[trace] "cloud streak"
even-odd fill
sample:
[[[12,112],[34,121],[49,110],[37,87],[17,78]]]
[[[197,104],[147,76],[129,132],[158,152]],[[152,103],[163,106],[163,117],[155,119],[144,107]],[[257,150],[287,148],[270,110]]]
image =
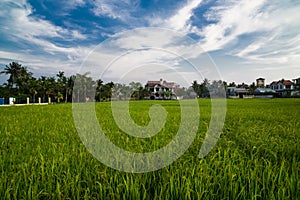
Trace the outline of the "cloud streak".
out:
[[[27,65],[31,65],[32,67],[45,66],[56,69],[60,66],[66,67],[66,69],[73,64],[79,65],[80,61],[87,55],[91,47],[67,47],[63,45],[59,45],[50,40],[72,41],[81,40],[85,40],[86,36],[77,30],[69,30],[55,25],[51,22],[43,19],[32,16],[33,12],[33,7],[25,1],[16,1],[4,0],[6,1],[0,3],[0,4],[4,9],[1,11],[0,16],[2,28],[0,31],[6,39],[16,44],[16,48],[12,51],[4,50],[0,51],[0,56],[2,61],[11,60],[17,60]],[[17,46],[22,46],[18,50]]]
[[[125,21],[129,19],[132,19],[131,13],[135,11],[139,5],[139,1],[137,0],[94,0],[90,2],[94,5],[92,10],[95,15],[100,16],[107,16],[113,19],[117,19],[123,21]]]
[[[191,0],[193,1],[188,1],[188,3],[177,11],[177,13],[165,21],[165,26],[169,27],[169,28],[177,30],[184,31],[185,29],[188,30],[190,29],[190,19],[193,15],[193,10],[199,6],[201,4],[202,0]]]
[[[184,36],[193,36],[194,40],[184,43],[170,35],[157,33],[153,30],[150,35],[143,31],[133,36],[124,34],[122,38],[114,41],[111,45],[115,45],[114,52],[105,51],[96,56],[93,64],[97,64],[97,58],[113,59],[120,50],[136,48],[142,48],[156,41],[156,45],[174,52],[181,52],[186,59],[197,59],[203,55],[203,51],[194,51],[200,46],[214,58],[217,63],[221,63],[220,69],[231,78],[235,76],[240,76],[237,69],[242,69],[244,65],[249,68],[255,78],[255,72],[269,71],[273,67],[272,73],[277,76],[283,65],[291,71],[286,73],[292,75],[300,72],[297,68],[300,64],[300,19],[299,14],[300,2],[290,0],[284,1],[276,0],[272,1],[268,0],[255,1],[247,0],[238,1],[234,0],[224,1],[193,0],[177,2],[158,9],[158,2],[144,2],[140,0],[74,0],[68,1],[64,0],[60,3],[63,14],[58,21],[54,15],[47,16],[42,13],[37,14],[36,8],[25,0],[2,0],[0,4],[2,8],[0,14],[1,36],[0,41],[3,45],[0,49],[0,58],[3,64],[9,60],[18,60],[23,63],[42,69],[46,65],[56,70],[58,65],[70,70],[72,65],[77,69],[88,53],[99,43],[115,34],[119,35],[118,31],[145,26],[160,27],[178,31]],[[169,60],[168,65],[180,67],[183,63],[163,53],[146,51],[135,54],[130,60],[139,63],[156,58],[159,62]],[[79,17],[73,14],[81,14],[80,9],[84,9],[85,16]],[[61,19],[63,15],[71,18]],[[145,10],[153,3],[150,10]],[[126,59],[121,62],[126,64]],[[51,3],[46,5],[51,7]]]
[[[286,63],[290,61],[289,57],[293,54],[299,54],[299,34],[296,30],[300,30],[299,16],[298,11],[300,8],[300,3],[296,4],[291,1],[287,2],[275,1],[271,3],[268,1],[255,1],[245,0],[232,3],[229,5],[223,5],[212,8],[207,14],[207,19],[217,20],[217,23],[214,23],[205,27],[198,32],[204,38],[201,42],[203,43],[203,48],[209,51],[224,49],[231,45],[235,45],[239,47],[233,51],[232,49],[233,55],[248,60],[260,62]],[[251,35],[255,37],[244,46],[239,43],[244,35],[245,38],[252,36]]]

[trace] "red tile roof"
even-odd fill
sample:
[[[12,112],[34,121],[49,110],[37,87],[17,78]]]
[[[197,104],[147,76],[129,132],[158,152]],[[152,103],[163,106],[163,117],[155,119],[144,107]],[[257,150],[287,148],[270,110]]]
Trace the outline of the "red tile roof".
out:
[[[161,83],[160,82],[160,81],[148,81],[147,84],[149,86],[154,86]]]
[[[285,81],[279,80],[281,81],[274,81],[270,84],[273,85],[271,84],[276,85],[280,83],[281,83],[285,85],[293,85],[293,82],[289,80],[283,80]]]
[[[284,80],[283,83],[285,85],[292,85],[294,83],[289,80]]]
[[[163,81],[161,84],[161,81],[148,81],[147,84],[148,86],[152,86],[152,87],[159,84],[160,85],[163,87],[168,88],[175,87],[175,82],[171,82]]]

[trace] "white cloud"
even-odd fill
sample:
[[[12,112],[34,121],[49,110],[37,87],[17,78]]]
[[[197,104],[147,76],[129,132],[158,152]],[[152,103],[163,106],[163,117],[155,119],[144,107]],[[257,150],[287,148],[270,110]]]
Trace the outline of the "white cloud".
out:
[[[297,63],[300,64],[298,60],[296,59],[300,57],[300,34],[296,35],[297,36],[292,35],[289,37],[285,38],[280,35],[264,37],[259,38],[251,43],[247,46],[240,49],[234,51],[233,54],[237,56],[245,59],[249,62],[255,63],[268,64],[276,63],[283,64],[293,64]]]
[[[54,7],[59,7],[59,9],[56,9],[52,11],[54,15],[55,13],[56,17],[57,15],[61,17],[66,17],[70,16],[70,11],[74,10],[80,7],[82,7],[88,3],[84,0],[59,0],[61,1],[53,0],[46,0],[48,1],[43,0],[39,2],[43,8],[44,9],[46,10],[50,8],[47,7],[47,4],[53,4],[56,6]]]
[[[241,75],[241,70],[236,70],[242,68],[243,73],[252,74],[254,79],[264,71],[267,78],[282,76],[283,70],[287,77],[291,77],[299,72],[300,58],[300,17],[299,13],[300,7],[300,3],[295,1],[278,1],[280,0],[270,1],[264,0],[258,1],[246,0],[238,1],[232,0],[230,1],[217,1],[217,4],[206,12],[204,16],[210,23],[201,27],[197,27],[191,20],[194,14],[193,10],[201,5],[201,1],[192,1],[184,7],[179,9],[175,15],[163,21],[159,18],[156,19],[156,26],[162,25],[165,27],[169,27],[187,34],[193,33],[201,37],[198,43],[205,51],[213,53],[214,51],[219,50],[219,54],[222,54],[221,58],[218,56],[212,57],[215,59],[223,59],[227,56],[234,56],[240,58],[226,62],[233,67],[226,66],[234,71],[223,73],[232,80],[236,77],[240,77],[240,81],[250,79]],[[201,55],[201,52],[195,52],[193,45],[186,45],[184,49],[191,49],[185,51],[189,53],[188,58],[196,58]],[[226,72],[226,67],[221,60],[220,60],[222,72]]]
[[[177,82],[182,76],[186,77],[186,80],[192,80],[189,78],[198,77],[196,79],[200,80],[206,77],[210,79],[218,79],[219,73],[208,56],[204,54],[200,56],[199,55],[202,51],[200,47],[193,45],[193,42],[177,32],[168,29],[150,28],[144,28],[131,31],[123,32],[116,35],[111,39],[106,41],[99,46],[89,55],[82,68],[80,73],[91,72],[92,77],[98,77],[102,74],[104,74],[104,79],[113,80],[117,80],[126,75],[126,77],[132,80],[139,81],[143,78],[143,82],[148,80],[171,77],[169,79]],[[196,52],[198,56],[191,59],[191,53]],[[153,66],[161,66],[161,68],[155,67]],[[182,80],[179,84],[183,85]]]
[[[279,9],[269,13],[270,18],[263,23],[267,23],[276,24],[270,32],[266,33],[264,37],[259,37],[255,40],[251,42],[245,47],[241,47],[238,50],[234,51],[234,55],[257,63],[278,63],[293,64],[297,63],[300,64],[300,61],[294,58],[300,58],[300,35],[298,30],[300,30],[300,18],[298,13],[300,8],[300,5],[294,7],[290,7],[283,10]]]
[[[190,18],[193,16],[193,10],[199,6],[201,4],[202,0],[190,0],[192,1],[188,1],[188,3],[183,7],[178,10],[177,13],[165,21],[165,25],[170,28],[183,31],[184,29],[188,29],[189,23]]]
[[[226,49],[230,45],[237,43],[238,49],[232,51],[236,56],[259,63],[271,62],[272,63],[287,63],[291,60],[290,58],[291,54],[299,54],[299,39],[298,30],[300,30],[300,19],[299,14],[300,4],[294,4],[292,1],[286,2],[273,1],[272,3],[265,1],[258,1],[244,0],[216,7],[209,12],[208,19],[214,16],[214,20],[218,20],[218,22],[210,25],[202,29],[199,34],[205,38],[201,41],[205,50],[210,51],[222,49]],[[246,47],[239,43],[240,40],[247,40],[247,34],[253,34],[254,37]],[[239,38],[242,36],[246,38]]]
[[[136,20],[144,20],[155,26],[168,28],[149,32],[138,29],[132,34],[119,33],[122,37],[115,36],[102,48],[91,54],[86,63],[90,66],[105,66],[118,56],[128,50],[145,49],[141,51],[136,51],[118,60],[118,65],[109,72],[109,77],[115,79],[130,70],[130,65],[137,66],[143,66],[154,61],[173,68],[192,77],[188,67],[181,62],[175,55],[181,56],[187,59],[196,60],[205,56],[199,45],[209,52],[222,54],[222,58],[230,59],[234,56],[227,64],[235,67],[230,68],[233,72],[226,72],[228,77],[232,78],[237,77],[247,80],[247,77],[240,75],[241,72],[248,75],[252,74],[256,78],[255,73],[263,76],[262,72],[267,71],[274,76],[281,75],[284,66],[294,74],[299,73],[300,57],[300,17],[299,13],[300,4],[295,1],[265,0],[258,1],[244,0],[239,1],[233,0],[224,1],[220,0],[202,16],[195,16],[194,11],[206,2],[202,0],[191,0],[177,10],[173,15],[166,19],[161,15],[157,15],[150,19],[148,14],[141,15],[141,19],[134,15],[138,9],[139,0],[74,0],[68,1],[70,9],[90,3],[94,6],[93,11],[95,15],[121,20],[131,27],[137,26]],[[15,58],[33,67],[43,66],[47,65],[56,70],[59,65],[71,70],[71,66],[79,66],[81,62],[93,47],[89,46],[68,47],[61,43],[52,41],[74,41],[87,39],[86,35],[77,30],[70,30],[56,25],[51,22],[33,15],[34,9],[24,0],[2,0],[0,4],[3,8],[0,13],[1,26],[0,33],[5,37],[17,44],[21,44],[30,49],[32,55],[24,51],[5,51],[0,47],[0,57],[5,60]],[[184,41],[169,33],[170,29],[180,32],[183,36],[193,32],[201,38],[197,41],[188,40]],[[156,70],[151,71],[144,74],[132,73],[144,78],[162,74],[166,73]],[[192,21],[195,17],[200,19],[203,17],[211,23],[199,26]],[[204,77],[212,79],[207,66],[200,71]],[[147,51],[146,47],[156,47],[166,51]],[[109,31],[115,32],[121,28],[118,26],[112,26]],[[208,63],[196,62],[200,66],[204,66]],[[107,31],[107,27],[101,27],[101,30]],[[41,55],[34,55],[39,49]],[[175,77],[170,74],[169,77]]]
[[[32,16],[33,10],[29,4],[23,1],[22,2],[18,1],[16,4],[9,0],[5,0],[5,1],[1,3],[5,9],[1,13],[1,18],[3,30],[3,34],[4,34],[11,39],[17,40],[22,39],[20,40],[25,40],[32,43],[32,38],[37,39],[34,41],[42,40],[46,40],[41,37],[56,38],[60,38],[69,40],[84,39],[87,37],[76,30],[70,30],[57,26],[46,20],[35,17]]]
[[[85,1],[83,0],[64,0],[63,3],[68,9],[73,9],[77,7],[85,5]]]
[[[92,48],[89,48],[62,48],[57,50],[61,54],[56,53],[50,54],[34,54],[30,51],[21,51],[17,52],[9,51],[0,51],[0,64],[6,64],[9,62],[16,61],[21,63],[25,66],[29,66],[30,68],[34,69],[34,72],[45,73],[43,74],[51,73],[55,73],[62,69],[64,71],[68,74],[76,74],[79,69],[81,64],[84,59],[88,54]]]
[[[23,48],[17,49],[14,52],[0,48],[0,57],[3,62],[10,60],[17,60],[25,65],[29,65],[32,67],[46,67],[50,69],[57,69],[58,67],[65,66],[69,71],[71,66],[79,66],[81,62],[88,53],[92,47],[88,46],[84,47],[66,47],[62,45],[58,45],[50,40],[54,38],[67,41],[83,40],[87,37],[77,30],[69,30],[55,25],[49,21],[32,16],[33,12],[33,8],[25,1],[16,1],[6,0],[0,3],[5,9],[1,11],[0,16],[2,27],[0,31],[4,37],[18,45],[22,44]],[[75,2],[80,3],[78,0]]]
[[[139,0],[92,0],[92,4],[94,5],[93,11],[95,15],[100,16],[106,16],[115,19],[119,19],[123,21],[125,21],[129,19],[132,19],[131,14],[133,12],[134,12],[139,4]]]
[[[208,52],[217,50],[221,50],[225,52],[224,54],[229,54],[251,61],[255,61],[262,64],[269,62],[274,63],[288,63],[296,60],[295,58],[300,54],[299,49],[299,43],[300,17],[299,12],[300,8],[300,4],[292,1],[269,1],[265,0],[257,1],[247,0],[237,1],[233,0],[229,1],[218,1],[216,6],[209,9],[203,16],[212,23],[202,27],[198,27],[192,24],[191,17],[194,15],[193,10],[201,5],[201,0],[190,1],[183,7],[177,10],[176,14],[165,20],[158,18],[155,20],[159,25],[177,30],[187,34],[194,33],[202,37],[198,43],[204,50]],[[190,57],[196,57],[200,54],[192,51]],[[251,40],[247,41],[251,34]],[[193,50],[193,47],[185,47]]]
[[[86,37],[88,36],[84,35],[77,30],[72,30],[71,33],[72,31],[72,35],[73,37],[71,38],[83,40],[88,38]]]
[[[162,48],[166,48],[166,47],[180,39],[179,35],[174,30],[174,34],[170,35],[170,32],[172,32],[172,30],[163,28],[154,28],[156,29],[149,28],[149,32],[146,32],[147,28],[141,28],[133,30],[118,33],[116,36],[121,35],[123,36],[121,37],[117,37],[117,39],[112,41],[112,43],[120,48],[131,49],[135,48],[134,49],[152,46],[154,46]]]
[[[242,1],[238,1],[223,4],[221,6],[215,7],[206,15],[208,16],[214,16],[214,20],[218,20],[217,23],[210,24],[199,31],[198,34],[205,38],[201,41],[204,49],[208,51],[221,49],[230,43],[234,42],[238,36],[259,31],[271,31],[274,27],[274,23],[265,23],[265,20],[269,18],[268,13],[264,13],[262,9],[266,2],[266,0],[258,1],[244,0]],[[211,20],[211,17],[207,18]]]

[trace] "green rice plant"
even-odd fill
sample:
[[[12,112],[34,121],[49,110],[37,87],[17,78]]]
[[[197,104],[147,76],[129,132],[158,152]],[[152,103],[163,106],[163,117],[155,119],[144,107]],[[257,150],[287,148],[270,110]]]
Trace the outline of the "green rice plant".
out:
[[[300,157],[300,99],[233,99],[227,101],[227,113],[222,135],[216,145],[210,153],[202,159],[198,158],[198,154],[210,122],[211,111],[209,99],[199,99],[200,112],[200,119],[198,133],[190,148],[177,160],[169,166],[156,171],[140,174],[126,173],[109,168],[100,162],[90,154],[81,141],[74,126],[71,104],[62,104],[42,106],[0,107],[0,196],[4,199],[299,199],[300,193],[300,179],[299,175]],[[150,152],[158,149],[169,143],[177,133],[180,124],[180,107],[178,101],[131,101],[130,106],[130,114],[134,121],[141,126],[148,124],[150,119],[148,113],[150,107],[158,102],[168,111],[167,120],[164,127],[157,135],[147,139],[135,138],[125,133],[115,124],[111,111],[111,104],[107,102],[96,103],[96,112],[99,123],[108,138],[117,145],[129,151],[140,152]]]

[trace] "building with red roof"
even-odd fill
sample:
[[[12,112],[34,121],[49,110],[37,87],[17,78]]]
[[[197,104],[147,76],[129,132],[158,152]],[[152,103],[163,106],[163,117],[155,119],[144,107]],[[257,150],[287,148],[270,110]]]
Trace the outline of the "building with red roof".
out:
[[[283,96],[290,95],[292,90],[294,89],[294,83],[292,81],[288,80],[285,80],[283,79],[278,81],[274,81],[270,84],[270,88],[276,91],[279,95],[279,96]]]
[[[178,87],[174,82],[168,82],[162,79],[158,80],[160,81],[148,81],[145,87],[149,92],[150,94],[150,99],[172,99],[176,98],[176,96],[174,92],[175,88]]]

